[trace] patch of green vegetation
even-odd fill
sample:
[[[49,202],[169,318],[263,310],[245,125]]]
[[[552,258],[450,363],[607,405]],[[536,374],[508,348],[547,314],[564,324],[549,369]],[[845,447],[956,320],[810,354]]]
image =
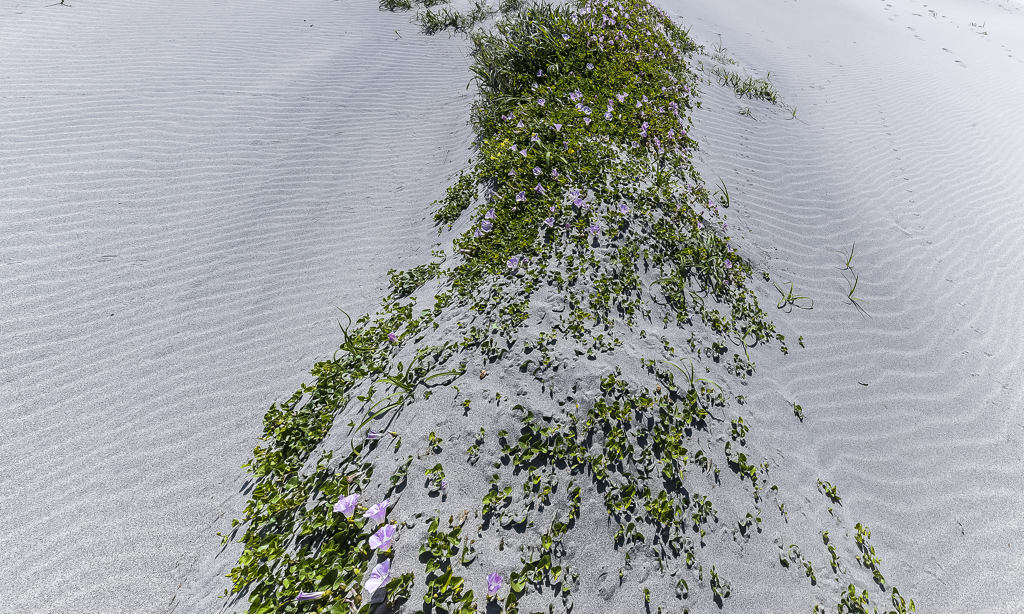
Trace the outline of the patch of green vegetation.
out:
[[[272,406],[265,419],[264,440],[247,466],[257,483],[242,521],[244,551],[231,575],[234,593],[249,592],[250,613],[308,611],[300,591],[322,611],[369,611],[361,586],[380,570],[367,539],[370,521],[333,507],[370,486],[380,433],[371,430],[338,465],[326,451],[311,470],[311,459],[343,411],[353,435],[375,427],[393,433],[396,456],[401,440],[392,426],[412,403],[429,398],[432,391],[465,378],[471,362],[493,370],[517,371],[547,395],[552,411],[539,415],[521,404],[505,409],[501,391],[474,392],[478,404],[498,406],[520,420],[515,436],[501,429],[489,443],[484,428],[465,452],[471,465],[489,448],[501,451],[473,517],[482,524],[464,532],[469,512],[443,527],[438,513],[431,516],[416,569],[384,580],[388,598],[396,602],[422,593],[425,611],[476,612],[472,586],[484,576],[474,540],[515,541],[521,557],[508,578],[504,612],[520,612],[530,598],[546,601],[548,611],[571,611],[579,577],[568,565],[563,541],[579,520],[585,494],[601,502],[613,526],[608,549],[621,557],[620,579],[639,553],[653,553],[662,571],[677,562],[695,575],[706,596],[721,605],[733,588],[704,550],[704,539],[719,521],[712,490],[728,478],[750,500],[734,530],[744,538],[761,529],[761,495],[767,485],[768,465],[745,446],[752,427],[742,416],[727,418],[728,393],[695,367],[702,360],[742,379],[754,373],[749,348],[785,343],[748,285],[753,270],[731,243],[723,209],[731,203],[724,181],[712,198],[692,162],[696,143],[688,135],[698,80],[686,59],[700,48],[661,11],[644,0],[578,0],[558,7],[507,0],[492,31],[472,33],[473,72],[480,89],[472,114],[479,145],[472,167],[463,171],[436,209],[435,220],[442,231],[462,219],[470,228],[454,239],[454,254],[404,271],[391,271],[391,289],[377,313],[342,325],[343,344],[335,356],[314,366],[315,385],[303,385],[288,402]],[[656,336],[655,325],[688,333],[692,357],[680,362],[666,336],[654,357],[631,356],[612,368],[598,368],[597,358],[615,359],[624,338]],[[427,10],[416,17],[426,31],[469,31],[494,12],[479,2],[469,14]],[[418,468],[432,498],[446,491],[443,463],[431,458]],[[404,491],[413,459],[412,455],[392,473],[386,496]],[[418,456],[453,461],[435,430]],[[877,573],[877,559],[865,540],[859,560]],[[673,581],[676,599],[689,599],[691,585],[683,577]],[[861,597],[852,587],[838,607],[859,607]],[[525,323],[543,307],[545,320],[531,333]],[[417,309],[417,302],[436,286],[432,309]],[[453,411],[468,415],[471,398],[451,402]],[[816,583],[812,561],[799,559],[799,568]],[[401,10],[401,0],[383,0],[382,9]],[[583,381],[600,381],[595,390],[577,390]],[[662,597],[644,587],[645,604]]]

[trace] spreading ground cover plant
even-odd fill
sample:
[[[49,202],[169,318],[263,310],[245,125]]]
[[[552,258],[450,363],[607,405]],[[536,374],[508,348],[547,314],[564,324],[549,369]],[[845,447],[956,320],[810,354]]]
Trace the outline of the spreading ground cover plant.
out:
[[[751,427],[720,378],[744,381],[756,370],[750,353],[760,346],[789,351],[751,289],[752,268],[732,244],[721,208],[730,202],[723,183],[716,203],[693,166],[689,111],[695,107],[697,80],[686,61],[699,47],[664,14],[643,0],[583,1],[562,6],[509,4],[493,30],[473,33],[474,72],[480,89],[472,117],[479,138],[475,163],[456,180],[434,214],[440,232],[460,227],[447,250],[434,252],[432,262],[391,274],[391,289],[377,314],[344,321],[340,351],[313,367],[315,381],[266,413],[264,438],[247,467],[256,482],[243,519],[233,524],[244,550],[231,575],[234,593],[247,595],[250,612],[370,612],[371,605],[422,612],[573,611],[579,591],[615,591],[626,583],[641,590],[615,598],[677,611],[730,599],[734,585],[705,537],[725,526],[740,545],[760,534],[767,497],[786,515],[767,461],[750,450]],[[837,581],[850,578],[848,590],[837,593],[839,611],[864,612],[869,598],[854,570],[842,568],[826,530],[817,566],[794,543],[778,557],[814,585],[827,565]],[[616,574],[597,573],[570,545],[599,517],[608,531],[586,534]],[[869,532],[860,526],[848,549],[884,590]],[[830,501],[839,502],[835,486],[818,481]],[[457,416],[460,425],[441,430],[447,416]],[[477,476],[453,489],[455,476]],[[469,448],[451,445],[468,432]],[[638,568],[657,570],[639,580]]]

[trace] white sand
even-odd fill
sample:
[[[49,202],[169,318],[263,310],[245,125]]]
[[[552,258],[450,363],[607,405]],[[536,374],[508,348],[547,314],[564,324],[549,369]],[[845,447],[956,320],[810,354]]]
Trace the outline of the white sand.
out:
[[[214,559],[226,520],[240,514],[242,471],[270,401],[289,395],[315,361],[336,349],[335,305],[360,313],[374,307],[389,268],[425,262],[434,236],[424,217],[469,152],[467,61],[463,40],[419,35],[405,16],[379,12],[367,2],[68,2],[74,6],[0,6],[0,306],[0,390],[7,401],[0,412],[1,611],[191,612],[212,610],[231,556]],[[771,78],[797,116],[762,102],[738,101],[724,88],[708,87],[694,122],[708,180],[720,174],[732,191],[730,227],[745,254],[816,301],[814,309],[775,318],[790,340],[789,357],[763,353],[750,394],[753,434],[788,471],[775,476],[794,504],[793,518],[812,513],[817,478],[840,485],[844,517],[870,525],[886,576],[926,612],[1018,612],[1024,603],[1014,581],[1024,576],[1024,424],[1022,420],[1024,304],[1024,14],[1019,5],[978,0],[921,4],[909,1],[672,0],[662,3],[703,44],[721,41],[743,68]],[[846,303],[838,253],[854,242],[867,318]],[[725,609],[754,612],[755,596],[738,594]],[[801,402],[809,418],[800,426],[791,416],[787,402]],[[761,284],[766,307],[776,300],[771,284]]]
[[[1024,330],[1024,177],[1024,10],[998,2],[787,2],[779,0],[714,2],[673,0],[662,5],[693,27],[690,33],[709,46],[721,40],[741,65],[762,76],[769,70],[784,102],[797,108],[797,122],[785,110],[737,99],[723,88],[709,88],[694,122],[711,184],[718,173],[732,191],[731,228],[748,256],[765,263],[778,283],[793,282],[799,293],[815,298],[814,309],[776,317],[794,348],[790,355],[759,362],[759,379],[772,382],[750,398],[757,414],[752,430],[765,429],[789,467],[803,467],[787,476],[791,488],[812,494],[818,477],[840,485],[846,519],[869,524],[888,579],[917,601],[920,612],[1021,612],[1024,601],[1016,581],[1024,575],[1024,359],[1019,341]],[[866,318],[845,300],[847,285],[837,268],[853,242]],[[790,402],[801,403],[808,417],[801,429],[784,419]],[[780,295],[765,283],[765,305],[773,305]],[[799,349],[795,336],[803,335],[808,349]],[[736,113],[749,105],[754,119]]]
[[[290,396],[314,363],[337,348],[337,306],[358,314],[373,308],[384,287],[386,270],[427,259],[435,234],[422,219],[469,153],[467,66],[463,40],[421,36],[404,15],[379,14],[375,5],[351,2],[162,2],[72,0],[63,8],[38,2],[0,5],[0,332],[0,513],[0,612],[168,612],[221,545],[214,534],[243,508],[240,465],[250,456],[270,402]],[[226,584],[202,570],[201,587],[219,593]]]

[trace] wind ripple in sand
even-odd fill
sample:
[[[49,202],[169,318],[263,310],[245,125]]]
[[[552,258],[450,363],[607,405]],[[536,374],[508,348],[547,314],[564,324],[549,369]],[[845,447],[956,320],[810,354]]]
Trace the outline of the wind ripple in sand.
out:
[[[807,509],[798,494],[813,498],[818,477],[840,485],[844,516],[871,526],[886,577],[925,612],[1019,612],[1024,603],[1014,581],[1024,576],[1023,422],[1024,359],[1019,341],[1024,329],[1024,126],[1017,108],[1024,91],[1024,69],[1001,42],[1024,39],[1024,21],[1019,10],[1007,16],[987,3],[936,5],[937,17],[916,15],[920,5],[899,2],[806,4],[734,2],[718,5],[680,1],[665,4],[708,45],[721,36],[731,55],[761,75],[770,70],[783,102],[797,107],[797,120],[765,103],[741,101],[717,85],[705,86],[704,109],[695,115],[695,134],[709,168],[724,178],[732,193],[731,225],[738,243],[781,284],[793,282],[798,293],[815,298],[815,309],[777,316],[792,350],[788,357],[761,356],[758,380],[768,380],[770,389],[749,397],[766,441],[773,441],[788,478],[775,474],[799,511]],[[837,269],[853,241],[857,243],[853,266],[860,276],[857,295],[869,301],[866,318],[845,300],[847,286]],[[977,36],[965,21],[998,11],[1003,40]],[[802,426],[792,417],[791,401],[801,403],[808,418]],[[764,302],[773,306],[779,295],[771,284],[763,284]],[[754,120],[737,114],[740,106],[751,106]],[[807,349],[797,347],[796,335],[805,337]]]
[[[53,612],[152,612],[209,610],[216,598],[199,607],[193,599],[220,594],[232,553],[213,561],[220,544],[214,533],[242,511],[240,464],[250,455],[268,404],[294,390],[314,363],[337,349],[337,305],[356,315],[373,308],[388,269],[430,257],[429,203],[442,194],[472,140],[464,40],[421,36],[406,16],[379,12],[373,2],[73,2],[70,6],[7,5],[0,10],[0,203],[0,297],[4,318],[0,339],[0,389],[5,400],[0,426],[0,505],[4,517],[1,610]]]

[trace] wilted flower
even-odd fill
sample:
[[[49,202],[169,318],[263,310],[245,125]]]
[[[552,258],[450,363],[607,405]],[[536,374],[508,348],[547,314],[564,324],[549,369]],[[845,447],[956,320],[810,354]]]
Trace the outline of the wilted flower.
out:
[[[698,230],[703,230],[704,226],[703,223],[699,222],[697,224]]]
[[[375,431],[371,429],[367,430],[366,439],[369,440],[377,440],[382,437],[384,433]]]
[[[370,537],[368,542],[371,549],[378,549],[382,551],[386,551],[390,549],[391,543],[397,528],[395,524],[389,524],[381,528]]]
[[[484,218],[489,220],[493,220],[496,219],[496,215],[495,211],[492,207],[485,215]]]
[[[542,170],[538,167],[534,167],[533,172],[535,176],[539,176],[542,174]]]
[[[379,523],[385,520],[387,508],[390,502],[387,498],[384,501],[369,508],[364,514],[364,518],[367,518]]]
[[[488,220],[483,220],[481,223],[480,227],[483,232],[489,232],[493,227],[493,223]]]
[[[321,591],[317,592],[308,593],[304,592],[300,592],[297,596],[295,600],[300,602],[304,601],[308,601],[320,599],[325,595],[325,591]]]
[[[553,217],[549,217],[545,219],[543,223],[549,227],[553,227],[554,225],[554,219]]]
[[[516,202],[523,202],[526,200],[525,191],[521,191],[516,194]]]
[[[496,595],[498,591],[502,588],[503,580],[502,576],[495,572],[491,572],[487,577],[488,589],[488,596],[492,597]]]
[[[448,484],[448,480],[441,480],[440,486],[440,490],[442,494],[446,494]]]
[[[391,580],[390,567],[391,560],[389,559],[378,565],[370,572],[370,578],[364,583],[364,587],[368,592],[372,594],[383,585]]]
[[[351,518],[355,510],[356,505],[360,497],[360,494],[356,493],[339,499],[334,507],[334,511],[343,513],[347,518]]]

